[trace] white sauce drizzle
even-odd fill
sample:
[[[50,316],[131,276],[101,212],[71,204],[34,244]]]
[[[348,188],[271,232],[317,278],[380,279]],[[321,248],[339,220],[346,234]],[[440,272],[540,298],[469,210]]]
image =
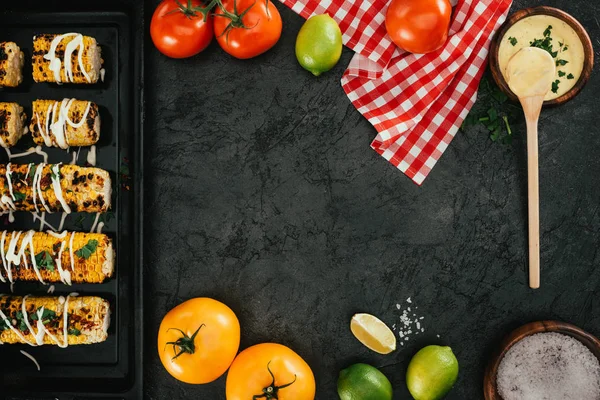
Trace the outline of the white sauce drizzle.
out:
[[[92,145],[88,151],[87,160],[88,163],[94,166],[96,165],[96,146],[94,145]]]
[[[81,149],[79,146],[77,151],[73,151],[73,154],[72,159],[70,164],[75,165],[76,165],[77,161],[78,161],[79,153]]]
[[[71,271],[74,271],[74,267],[75,263],[74,262],[74,258],[73,241],[75,232],[72,232],[71,235],[69,242],[69,253],[71,265]]]
[[[31,360],[35,365],[38,371],[40,371],[41,370],[40,365],[36,359],[30,354],[27,352],[23,350],[20,350],[20,353]]]
[[[97,227],[96,232],[97,233],[102,233],[102,230],[104,226],[104,222],[100,222]]]
[[[75,36],[75,38],[68,43],[64,52],[64,66],[66,78],[71,82],[73,82],[72,60],[72,53],[77,47],[78,51],[78,61],[81,71],[90,84],[91,80],[88,74],[83,63],[83,55],[84,49],[83,36],[78,33],[65,33],[67,34],[58,35],[53,39],[48,53],[43,56],[45,59],[50,61],[49,69],[54,73],[54,78],[58,84],[62,84],[60,74],[62,65],[61,60],[56,55],[56,49],[60,42],[66,37]]]
[[[6,166],[6,177],[9,189],[9,192],[11,197],[13,201],[16,200],[16,199],[14,195],[12,182],[11,173],[10,166],[11,168],[11,163],[9,162]]]
[[[22,157],[35,153],[43,156],[44,162],[47,162],[48,158],[48,154],[46,152],[42,151],[42,147],[37,145],[34,149],[34,147],[30,148],[25,152],[16,154],[12,154],[10,150],[8,148],[4,148],[8,156],[9,160],[16,158]]]
[[[104,68],[101,68],[100,71],[100,77],[102,82],[104,82],[105,78],[105,74],[106,72]]]
[[[53,294],[55,290],[55,285],[50,285],[47,291],[48,294]]]
[[[40,217],[40,214],[36,212],[32,212],[33,219],[34,223],[38,218],[40,221],[40,231],[44,230],[44,227],[47,227],[52,230],[57,231],[57,229],[55,228],[49,223],[45,221],[45,212],[42,212]]]
[[[52,166],[51,170],[53,172],[51,176],[52,185],[54,190],[54,193],[57,199],[60,203],[65,213],[71,213],[71,208],[66,202],[63,195],[62,188],[60,182],[60,163]]]
[[[1,236],[0,243],[0,252],[2,260],[2,264],[4,269],[6,272],[7,276],[12,275],[10,271],[7,269],[7,265],[5,257],[5,253],[4,248],[6,235],[7,231],[3,231]],[[0,282],[5,283],[6,281],[2,275],[0,272]]]
[[[98,225],[99,218],[101,214],[101,213],[97,212],[96,215],[94,222],[91,228],[90,233],[93,233],[96,229],[97,223]]]
[[[63,212],[61,218],[59,226],[57,230],[59,231],[63,229],[64,224],[65,220],[69,213]]]

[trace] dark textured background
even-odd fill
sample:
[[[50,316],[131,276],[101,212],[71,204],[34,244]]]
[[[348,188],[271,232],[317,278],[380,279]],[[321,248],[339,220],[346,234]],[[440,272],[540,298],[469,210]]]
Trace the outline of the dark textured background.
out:
[[[146,352],[145,389],[148,399],[224,399],[224,377],[209,385],[193,386],[174,381],[162,368],[156,350],[157,330],[162,316],[175,305],[194,296],[210,296],[225,302],[237,313],[242,325],[242,348],[270,340],[290,346],[310,364],[317,379],[317,399],[335,399],[338,370],[360,360],[380,367],[393,383],[396,399],[410,398],[403,382],[408,359],[422,346],[435,343],[452,346],[460,362],[460,377],[448,399],[482,399],[482,374],[489,355],[503,335],[523,323],[548,317],[571,322],[598,335],[600,331],[599,301],[594,292],[600,279],[598,247],[600,228],[600,137],[598,127],[600,81],[597,67],[587,88],[572,103],[543,112],[540,125],[540,164],[542,288],[534,292],[528,288],[526,270],[526,178],[523,119],[515,121],[516,141],[510,146],[491,142],[482,128],[473,128],[457,136],[420,189],[369,147],[376,131],[351,105],[338,82],[353,53],[346,48],[337,67],[318,79],[299,67],[294,55],[295,36],[304,20],[278,3],[284,22],[283,37],[269,53],[250,61],[234,60],[213,43],[205,53],[187,60],[166,59],[148,43],[146,65],[147,118],[145,136],[147,142],[146,199]],[[427,330],[391,355],[380,356],[364,348],[349,332],[349,318],[356,312],[372,312],[391,325],[400,321],[395,305],[411,295]],[[600,51],[600,3],[581,0],[564,0],[542,3],[562,8],[581,20]],[[516,1],[513,9],[542,4],[538,1]]]

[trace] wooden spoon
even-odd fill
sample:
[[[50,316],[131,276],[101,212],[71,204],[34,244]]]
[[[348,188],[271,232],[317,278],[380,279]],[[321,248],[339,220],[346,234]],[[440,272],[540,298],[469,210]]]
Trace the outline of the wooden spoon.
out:
[[[539,182],[538,159],[538,122],[544,98],[550,89],[555,79],[556,71],[555,61],[547,51],[532,47],[526,47],[517,52],[509,61],[506,71],[507,82],[510,88],[518,98],[523,108],[526,120],[527,130],[528,178],[529,258],[529,283],[531,288],[535,289],[540,287],[540,257],[539,218]]]

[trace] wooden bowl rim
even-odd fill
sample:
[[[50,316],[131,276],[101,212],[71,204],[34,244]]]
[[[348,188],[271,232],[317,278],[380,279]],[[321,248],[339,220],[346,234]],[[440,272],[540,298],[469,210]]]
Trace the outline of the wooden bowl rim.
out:
[[[514,330],[503,339],[499,347],[490,360],[485,370],[485,374],[483,380],[483,392],[485,400],[502,400],[496,386],[496,377],[500,363],[510,348],[526,337],[537,333],[554,332],[568,335],[578,340],[591,351],[594,355],[600,359],[600,340],[590,333],[574,325],[567,322],[545,320],[547,321],[535,321],[521,326]],[[592,343],[592,347],[587,343]]]
[[[563,104],[576,97],[586,84],[591,76],[594,64],[594,53],[592,41],[583,25],[576,19],[565,11],[549,6],[538,6],[519,10],[511,14],[495,35],[492,41],[490,49],[490,68],[492,71],[492,75],[496,83],[505,94],[513,101],[518,102],[518,99],[509,88],[499,67],[498,58],[498,53],[501,40],[509,28],[522,19],[530,16],[539,15],[549,15],[561,19],[573,28],[582,42],[584,50],[584,66],[580,77],[573,87],[567,92],[558,98],[544,102],[544,106],[554,106]]]

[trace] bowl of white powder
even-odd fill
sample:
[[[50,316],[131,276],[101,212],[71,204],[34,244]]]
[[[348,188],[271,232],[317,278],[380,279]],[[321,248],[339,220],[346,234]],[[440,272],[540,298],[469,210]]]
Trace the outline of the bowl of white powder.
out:
[[[487,367],[484,379],[484,394],[486,400],[600,400],[600,341],[592,335],[573,325],[555,321],[541,321],[527,324],[517,329],[504,339],[500,348]]]

